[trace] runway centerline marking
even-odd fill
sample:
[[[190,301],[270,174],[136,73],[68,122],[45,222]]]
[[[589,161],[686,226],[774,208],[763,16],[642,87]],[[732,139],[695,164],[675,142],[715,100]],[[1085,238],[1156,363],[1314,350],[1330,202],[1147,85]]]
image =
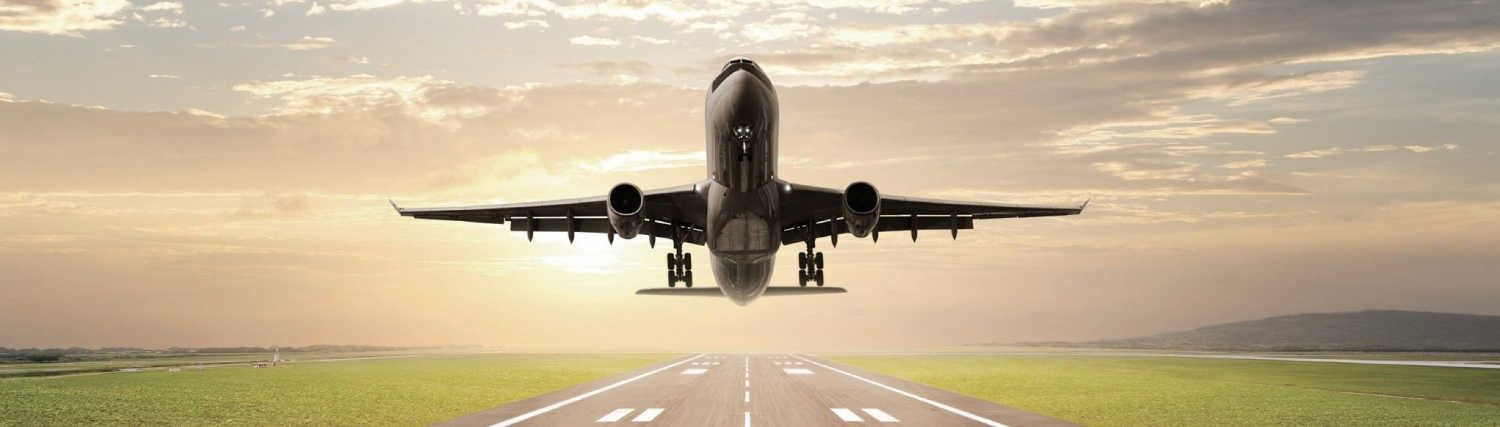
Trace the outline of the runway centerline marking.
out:
[[[949,412],[969,419],[992,427],[1007,427],[1005,424],[976,415],[960,409],[913,394],[833,367],[799,356],[794,356],[803,361],[864,382],[887,390]]]
[[[846,408],[831,408],[831,409],[839,419],[845,422],[863,422],[864,420],[851,410]]]
[[[635,409],[632,408],[621,408],[610,412],[597,420],[598,423],[611,423],[616,422],[622,419]]]
[[[708,369],[696,368],[692,368],[690,369],[686,369],[681,372],[682,375],[701,375],[705,373]]]
[[[492,425],[490,427],[508,427],[540,415],[587,398],[600,394],[649,376],[681,365],[703,357],[704,353],[682,360],[656,369],[600,388],[532,411]]]
[[[630,421],[640,423],[651,422],[665,410],[662,408],[648,408]]]
[[[814,373],[810,370],[805,368],[787,368],[782,370],[789,375],[811,375]]]
[[[750,427],[751,425],[751,416],[749,411],[745,411],[747,412],[744,412],[744,427]]]
[[[877,408],[863,408],[861,410],[876,420],[883,423],[891,423],[898,422],[900,420]]]

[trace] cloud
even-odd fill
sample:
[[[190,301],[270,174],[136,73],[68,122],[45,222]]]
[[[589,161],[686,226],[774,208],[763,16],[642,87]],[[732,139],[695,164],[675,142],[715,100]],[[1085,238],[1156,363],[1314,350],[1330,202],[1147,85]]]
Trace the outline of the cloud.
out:
[[[530,28],[550,28],[550,24],[545,21],[537,19],[527,19],[529,20],[515,21],[508,21],[503,24],[506,29],[512,30]]]
[[[160,1],[140,8],[139,10],[155,12],[172,12],[181,13],[183,6],[181,3],[174,1]]]
[[[1303,151],[1286,155],[1283,157],[1294,159],[1317,159],[1330,157],[1346,153],[1390,152],[1403,149],[1413,153],[1426,153],[1436,151],[1451,151],[1456,150],[1460,147],[1455,144],[1444,144],[1442,145],[1409,145],[1402,147],[1391,145],[1377,145],[1361,147],[1336,147]]]
[[[346,77],[322,77],[241,83],[233,86],[234,91],[245,93],[257,98],[277,100],[279,104],[272,109],[278,115],[324,115],[348,112],[371,112],[390,111],[408,115],[435,124],[452,124],[457,120],[481,116],[500,106],[512,103],[517,99],[507,96],[503,91],[462,85],[428,76],[412,77],[379,78],[370,75],[360,74]]]
[[[637,35],[631,35],[630,39],[643,43],[651,45],[661,45],[670,44],[671,40],[655,38],[653,37]]]
[[[346,55],[337,55],[334,59],[341,63],[359,65],[365,65],[370,64],[370,59],[364,56]]]
[[[651,170],[687,167],[702,167],[706,159],[704,151],[688,152],[678,152],[659,150],[631,150],[625,152],[612,155],[591,163],[583,164],[583,168],[590,171],[603,173],[614,172],[639,172]]]
[[[336,42],[333,38],[329,37],[311,36],[304,36],[296,41],[266,46],[269,47],[278,47],[290,50],[300,51],[307,50],[314,50],[327,48],[333,46]]]
[[[615,39],[590,36],[591,35],[583,35],[570,38],[569,41],[571,44],[585,46],[616,46],[621,45],[619,41]]]
[[[516,16],[537,17],[546,16],[557,6],[549,0],[483,0],[478,3],[476,13],[481,16]]]
[[[304,36],[296,40],[281,42],[260,42],[238,43],[201,43],[197,44],[198,47],[211,48],[215,48],[227,46],[238,46],[252,48],[278,48],[296,51],[303,51],[325,49],[333,46],[337,44],[336,40],[330,37],[322,36]]]
[[[0,31],[12,31],[81,37],[82,32],[112,29],[122,23],[123,12],[130,4],[125,0],[26,0],[0,2]]]
[[[155,28],[184,28],[188,26],[187,22],[182,18],[184,11],[183,4],[175,1],[159,1],[139,8],[131,14],[132,19]]]
[[[1394,0],[1362,2],[1360,11],[1371,20],[1354,23],[1346,19],[1347,7],[1311,0],[1266,0],[1226,2],[1091,2],[1092,6],[1063,10],[1059,15],[1035,21],[933,24],[832,23],[814,26],[794,36],[809,39],[795,52],[775,52],[802,56],[797,64],[784,64],[782,74],[829,77],[822,80],[878,81],[903,78],[942,79],[1041,69],[1112,70],[1122,73],[1150,73],[1203,81],[1195,95],[1240,104],[1340,89],[1359,82],[1363,73],[1354,70],[1286,69],[1287,64],[1330,64],[1395,55],[1449,54],[1488,51],[1500,47],[1499,12],[1485,4],[1461,0],[1415,3]],[[1286,19],[1283,11],[1298,11],[1296,20]]]
[[[559,65],[558,67],[563,69],[581,71],[597,75],[618,75],[622,74],[635,75],[643,75],[652,72],[655,67],[651,64],[645,61],[639,60],[630,60],[626,61],[595,61],[582,63],[566,64]]]
[[[1219,168],[1232,169],[1239,169],[1262,168],[1266,167],[1269,163],[1264,159],[1254,159],[1252,160],[1248,160],[1225,163],[1220,165]]]
[[[146,77],[153,79],[180,79],[180,76],[173,74],[150,74]]]

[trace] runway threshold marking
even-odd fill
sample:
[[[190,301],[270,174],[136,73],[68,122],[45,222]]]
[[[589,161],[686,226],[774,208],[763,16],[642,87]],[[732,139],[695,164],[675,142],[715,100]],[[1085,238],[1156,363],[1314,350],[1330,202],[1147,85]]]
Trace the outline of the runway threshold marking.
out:
[[[704,353],[685,359],[618,382],[576,396],[532,411],[492,425],[490,427],[508,427],[562,407],[602,393],[663,371],[674,368],[702,357]]]
[[[993,427],[1007,427],[1005,424],[979,416],[969,412],[904,391],[821,363],[799,356],[794,356],[806,362],[861,381],[918,401],[968,419]]]
[[[686,369],[681,372],[682,375],[701,375],[705,373],[708,369],[696,368]]]
[[[832,412],[841,420],[845,422],[863,422],[864,420],[848,408],[831,408]]]
[[[876,420],[883,423],[891,423],[898,422],[900,420],[877,408],[863,408],[861,410]]]
[[[810,370],[805,368],[787,368],[782,370],[789,375],[811,375],[814,373]]]
[[[665,410],[662,408],[648,408],[630,421],[638,423],[651,422]]]
[[[603,423],[611,423],[619,421],[633,411],[633,408],[621,408],[610,412],[597,420],[596,422]]]

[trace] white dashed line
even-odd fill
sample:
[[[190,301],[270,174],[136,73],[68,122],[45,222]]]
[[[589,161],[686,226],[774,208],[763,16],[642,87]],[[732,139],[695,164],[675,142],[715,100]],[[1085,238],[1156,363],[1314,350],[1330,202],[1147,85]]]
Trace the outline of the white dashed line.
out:
[[[622,419],[634,410],[633,408],[620,408],[622,409],[617,409],[605,415],[597,420],[598,423],[611,423],[619,421]]]
[[[832,408],[832,410],[839,419],[845,422],[863,422],[864,420],[851,410],[846,408]]]
[[[665,410],[662,408],[648,408],[630,421],[638,423],[651,422]]]
[[[545,413],[610,390],[652,375],[690,362],[704,356],[700,354],[691,358],[685,359],[624,380],[600,388],[553,404],[492,425],[491,427],[508,427]]]
[[[782,370],[789,375],[811,375],[814,373],[810,370],[805,368],[786,368]]]
[[[690,369],[686,369],[681,372],[682,375],[703,375],[708,369],[696,368],[692,368]]]
[[[747,412],[744,412],[744,427],[750,427],[751,425],[751,416],[749,411],[745,411]]]
[[[861,410],[877,421],[884,423],[891,423],[898,422],[900,420],[877,408],[864,408]]]
[[[859,376],[800,356],[795,356],[806,362],[850,377],[904,396],[927,404],[943,410],[969,419],[992,427],[1006,427],[1006,425],[929,399],[864,378]]]
[[[750,393],[748,390],[744,392],[744,402],[748,403],[750,400]]]

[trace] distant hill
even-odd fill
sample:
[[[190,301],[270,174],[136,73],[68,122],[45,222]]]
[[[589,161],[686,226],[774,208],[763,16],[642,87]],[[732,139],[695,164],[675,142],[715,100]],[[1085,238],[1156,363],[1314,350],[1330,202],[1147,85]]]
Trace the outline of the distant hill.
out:
[[[1306,314],[1281,316],[1209,326],[1187,331],[1124,339],[1089,342],[1082,345],[1101,347],[1147,349],[1271,351],[1318,350],[1409,351],[1500,351],[1500,316],[1385,310],[1370,310],[1354,312]]]

